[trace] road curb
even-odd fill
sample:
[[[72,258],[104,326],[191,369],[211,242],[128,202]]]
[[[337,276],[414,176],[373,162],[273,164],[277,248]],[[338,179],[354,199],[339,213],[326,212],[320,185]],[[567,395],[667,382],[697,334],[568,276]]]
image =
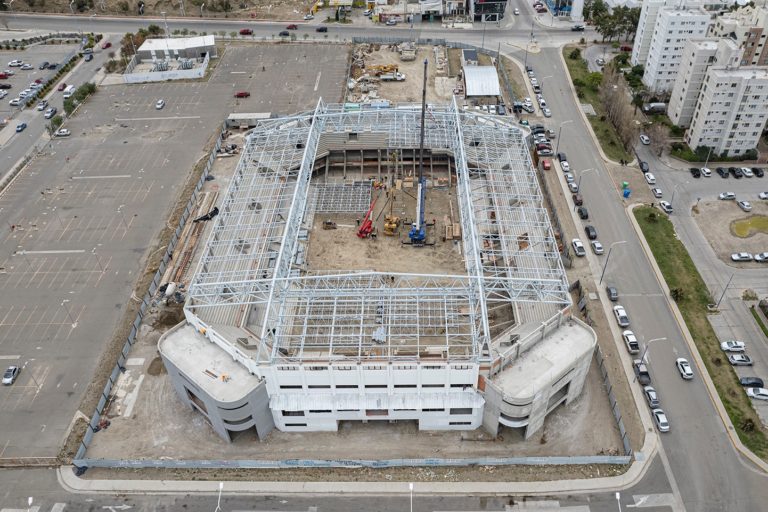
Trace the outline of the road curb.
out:
[[[664,293],[664,298],[675,319],[697,367],[708,394],[718,413],[734,449],[739,452],[756,466],[768,474],[768,464],[743,445],[736,432],[735,428],[722,403],[699,352],[677,305],[671,298],[670,291],[650,248],[634,215],[634,209],[644,205],[635,203],[627,207],[628,217],[639,239],[644,252],[652,267],[654,274]]]

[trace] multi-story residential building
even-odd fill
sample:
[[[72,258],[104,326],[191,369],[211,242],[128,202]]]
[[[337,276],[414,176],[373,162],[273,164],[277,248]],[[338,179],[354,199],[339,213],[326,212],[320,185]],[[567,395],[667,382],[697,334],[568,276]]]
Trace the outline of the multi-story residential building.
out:
[[[679,2],[673,2],[670,0],[645,0],[642,4],[640,16],[637,29],[635,36],[631,60],[631,65],[645,65],[649,54],[651,42],[659,11],[663,7],[668,5],[679,4]]]
[[[760,137],[768,119],[768,67],[752,67],[732,68],[724,67],[710,67],[707,71],[689,129],[686,133],[685,140],[693,150],[701,146],[712,148],[714,154],[725,154],[729,156],[741,155],[750,150],[756,148]]]
[[[729,38],[735,41],[737,45],[743,47],[743,55],[740,62],[741,66],[759,66],[768,65],[768,51],[766,43],[768,36],[768,11],[763,7],[746,6],[732,12],[725,13],[718,17],[710,27],[709,36],[716,38]]]
[[[673,88],[667,113],[671,121],[677,126],[686,127],[690,125],[707,71],[710,66],[725,66],[733,68],[739,65],[741,51],[733,40],[726,38],[717,40],[712,38],[690,40],[686,43],[678,72],[677,79]]]
[[[656,22],[651,40],[647,61],[643,77],[643,83],[652,91],[657,92],[670,91],[674,86],[686,41],[695,38],[701,38],[706,35],[711,19],[711,15],[701,7],[687,8],[682,9],[675,7],[662,7],[658,12]]]

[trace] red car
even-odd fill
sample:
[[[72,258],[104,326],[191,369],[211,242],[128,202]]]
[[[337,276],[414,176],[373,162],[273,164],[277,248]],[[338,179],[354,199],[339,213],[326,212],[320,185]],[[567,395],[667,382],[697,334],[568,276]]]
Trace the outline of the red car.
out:
[[[103,49],[107,49],[111,47],[112,45],[112,43],[108,41],[106,41],[102,44],[101,48]]]
[[[62,91],[67,88],[67,84],[62,82],[58,87],[57,89],[58,91]]]
[[[543,159],[542,162],[542,166],[543,170],[550,170],[551,168],[551,164],[549,160],[547,159]]]
[[[244,28],[239,31],[240,35],[252,35],[253,33],[252,29],[250,29]]]
[[[290,24],[285,28],[288,30],[297,30],[298,28],[299,27],[295,24]]]
[[[236,98],[248,98],[250,95],[251,94],[247,91],[239,91],[234,94],[235,99]]]

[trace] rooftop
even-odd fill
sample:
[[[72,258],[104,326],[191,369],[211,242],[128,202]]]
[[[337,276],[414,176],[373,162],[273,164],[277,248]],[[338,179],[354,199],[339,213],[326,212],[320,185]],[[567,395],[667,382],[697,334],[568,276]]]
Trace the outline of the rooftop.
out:
[[[500,96],[501,94],[498,75],[495,66],[468,66],[463,68],[467,97],[484,96]]]
[[[190,48],[194,48],[210,46],[214,46],[215,40],[214,35],[208,35],[204,36],[200,36],[180,38],[165,38],[147,39],[137,51],[155,51],[160,50],[165,51],[182,50]]]

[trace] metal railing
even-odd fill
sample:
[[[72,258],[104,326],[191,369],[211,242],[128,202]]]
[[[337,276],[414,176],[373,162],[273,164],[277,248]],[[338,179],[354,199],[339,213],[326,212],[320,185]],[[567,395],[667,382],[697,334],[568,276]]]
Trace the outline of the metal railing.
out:
[[[613,415],[617,423],[623,446],[625,456],[631,457],[633,453],[631,446],[623,421],[620,409],[617,401],[613,392],[613,387],[610,381],[607,369],[604,364],[604,360],[601,349],[598,344],[595,352],[595,356],[598,363],[606,390]]]

